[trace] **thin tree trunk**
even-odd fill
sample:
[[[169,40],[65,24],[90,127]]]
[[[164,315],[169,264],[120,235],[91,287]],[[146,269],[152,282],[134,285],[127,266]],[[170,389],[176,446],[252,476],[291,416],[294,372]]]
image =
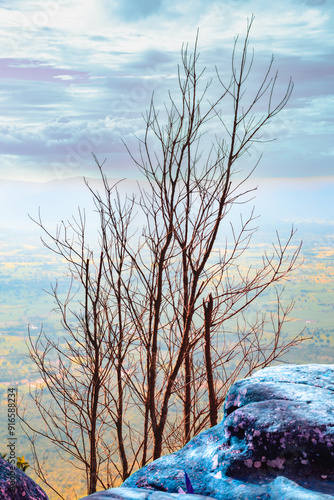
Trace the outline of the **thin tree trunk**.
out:
[[[205,361],[207,378],[208,388],[209,403],[210,421],[211,427],[217,425],[218,421],[218,409],[216,396],[214,387],[213,372],[211,354],[211,337],[210,335],[212,322],[213,300],[211,292],[206,301],[204,299],[203,301],[205,324],[204,334],[205,336]]]
[[[185,357],[185,388],[184,411],[184,445],[188,442],[190,438],[190,425],[191,403],[191,362],[189,349],[188,348]],[[189,346],[189,341],[187,343]]]
[[[90,459],[89,482],[89,489],[88,494],[96,493],[97,481],[97,454],[96,431],[97,418],[98,398],[100,388],[98,371],[94,370],[93,389],[92,415],[91,419],[90,440]]]
[[[117,380],[118,394],[117,417],[117,421],[116,425],[118,442],[119,454],[122,466],[122,477],[123,481],[129,476],[127,456],[124,445],[123,436],[123,383],[122,379],[123,363],[123,343],[124,337],[122,317],[121,298],[121,280],[119,275],[117,282],[117,300],[119,324],[119,336],[117,350]]]
[[[147,462],[147,453],[148,437],[149,415],[149,411],[148,398],[145,402],[145,414],[144,421],[143,442],[143,452],[142,456],[141,467],[145,466]]]
[[[191,421],[190,423],[191,408],[190,410],[191,402],[191,364],[189,348],[189,332],[185,331],[185,345],[186,349],[184,362],[185,376],[185,391],[183,405],[184,431],[184,445],[190,440],[190,429]],[[186,248],[185,244],[182,249],[183,273],[183,292],[184,296],[183,317],[183,325],[185,325],[187,321],[187,317],[189,306],[189,293],[188,270]],[[185,237],[187,237],[188,228],[186,226]],[[187,202],[187,212],[189,209],[189,199]]]

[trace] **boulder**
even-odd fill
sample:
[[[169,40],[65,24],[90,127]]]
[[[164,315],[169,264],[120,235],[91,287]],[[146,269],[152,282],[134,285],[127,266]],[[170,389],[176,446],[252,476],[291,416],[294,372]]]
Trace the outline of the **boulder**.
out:
[[[334,365],[284,365],[264,369],[232,386],[225,401],[223,422],[199,434],[178,452],[162,457],[136,472],[123,483],[122,488],[108,490],[91,496],[92,500],[121,499],[139,499],[160,500],[171,498],[185,499],[189,496],[193,499],[207,497],[218,500],[282,500],[322,500],[334,498]],[[179,487],[186,491],[185,470],[191,481],[195,495],[179,495]]]
[[[14,469],[15,479],[14,477],[11,464],[9,463],[0,456],[0,496],[1,500],[48,500],[46,493],[24,472],[16,467]]]
[[[194,494],[181,494],[169,493],[161,491],[155,491],[151,489],[139,488],[118,487],[120,488],[112,488],[105,491],[98,492],[80,499],[83,500],[151,500],[176,500],[174,499],[183,500],[212,500],[212,497],[210,497]]]

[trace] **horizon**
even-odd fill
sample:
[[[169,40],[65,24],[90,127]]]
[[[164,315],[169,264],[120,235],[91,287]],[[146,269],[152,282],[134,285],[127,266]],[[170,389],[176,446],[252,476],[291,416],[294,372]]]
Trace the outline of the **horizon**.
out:
[[[292,225],[298,230],[294,240],[313,241],[316,235],[321,244],[334,246],[334,221],[333,212],[330,207],[334,198],[334,176],[323,176],[316,178],[251,178],[245,187],[253,190],[246,199],[250,199],[247,204],[236,206],[227,219],[237,227],[240,221],[240,215],[247,216],[255,207],[256,224],[259,228],[254,237],[253,243],[262,237],[266,240],[269,233],[272,240],[276,240],[276,229],[281,236],[288,233]],[[46,181],[31,181],[0,180],[0,212],[2,216],[0,222],[0,242],[6,243],[9,237],[13,242],[22,244],[35,242],[38,247],[40,230],[28,217],[36,218],[40,209],[43,221],[53,230],[61,220],[70,220],[78,214],[78,208],[85,209],[89,231],[94,232],[98,229],[99,223],[90,194],[82,176]],[[117,186],[120,194],[124,197],[133,193],[138,196],[138,182],[143,185],[144,180],[125,179],[109,178],[111,184],[120,180]],[[100,189],[102,180],[95,177],[85,179],[96,189]],[[145,220],[137,216],[137,224],[144,224]]]

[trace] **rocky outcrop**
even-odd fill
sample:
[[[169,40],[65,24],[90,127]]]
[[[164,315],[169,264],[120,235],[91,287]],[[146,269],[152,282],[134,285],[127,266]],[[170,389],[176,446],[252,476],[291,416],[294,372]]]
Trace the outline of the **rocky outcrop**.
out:
[[[155,491],[151,489],[120,487],[118,488],[114,488],[87,496],[80,500],[152,500],[176,500],[174,499],[183,500],[212,500],[212,497],[210,497],[194,494],[181,494],[169,493],[161,491]]]
[[[26,474],[15,466],[13,471],[12,466],[0,456],[0,496],[1,500],[48,500],[46,493]]]
[[[222,423],[196,436],[184,448],[173,454],[161,458],[138,471],[125,481],[121,488],[108,490],[91,496],[90,500],[123,499],[137,499],[160,500],[179,497],[185,499],[189,496],[193,499],[209,497],[218,500],[277,500],[322,500],[334,498],[334,365],[283,365],[262,370],[247,379],[237,382],[230,390],[226,398]],[[195,495],[178,495],[179,487],[186,491],[184,470],[189,475]]]

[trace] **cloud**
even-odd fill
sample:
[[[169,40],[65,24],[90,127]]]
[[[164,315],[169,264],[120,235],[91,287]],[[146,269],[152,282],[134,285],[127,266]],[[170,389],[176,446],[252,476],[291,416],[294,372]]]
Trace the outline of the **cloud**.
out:
[[[334,147],[329,147],[328,149],[322,152],[321,151],[321,155],[326,156],[334,157]]]
[[[139,18],[147,17],[153,14],[158,12],[161,8],[162,4],[162,0],[124,0],[121,2],[119,2],[115,10],[123,19],[125,21],[132,20],[130,21],[141,19]]]
[[[99,157],[102,162],[107,157],[116,170],[116,176],[123,176],[125,172],[131,177],[135,171],[132,161],[129,156],[123,143],[124,140],[132,150],[136,151],[138,142],[133,133],[142,134],[143,120],[116,119],[109,116],[94,122],[77,120],[70,117],[62,116],[57,119],[42,123],[37,126],[10,124],[0,124],[0,148],[3,160],[0,172],[0,178],[18,178],[13,171],[13,165],[18,164],[17,172],[20,178],[26,178],[29,171],[31,180],[73,177],[73,176],[88,175],[93,172],[97,173],[92,154],[93,153]],[[8,165],[12,166],[8,170]]]
[[[0,152],[12,161],[15,154],[18,162],[24,158],[30,169],[32,157],[37,169],[65,159],[67,147],[73,149],[75,154],[88,148],[87,141],[100,153],[122,162],[120,137],[132,142],[131,132],[140,133],[143,126],[141,115],[148,107],[153,90],[158,108],[168,99],[168,90],[176,91],[177,85],[176,65],[180,62],[181,42],[189,42],[191,48],[199,26],[200,67],[207,66],[206,77],[215,77],[214,68],[217,63],[224,75],[230,76],[230,60],[234,36],[239,33],[242,38],[246,28],[246,19],[253,11],[256,17],[251,33],[250,48],[255,48],[255,61],[247,88],[251,95],[260,80],[273,52],[279,73],[277,92],[281,95],[291,74],[295,82],[295,89],[287,109],[272,122],[266,132],[266,138],[279,137],[279,141],[263,146],[270,164],[265,168],[269,175],[294,175],[299,171],[312,173],[312,164],[318,159],[317,168],[324,173],[329,173],[331,157],[330,135],[333,131],[333,80],[330,62],[333,56],[333,41],[332,28],[334,7],[330,2],[285,0],[279,3],[262,0],[177,0],[108,2],[104,0],[86,0],[83,4],[73,0],[51,0],[39,3],[32,0],[5,0],[0,9],[0,43],[7,48],[0,61],[2,77],[0,91],[1,107],[7,118],[1,126]],[[92,144],[93,132],[104,139],[98,144]],[[8,25],[13,35],[8,43]],[[82,153],[83,165],[89,158]],[[219,89],[213,85],[212,93]]]
[[[16,155],[34,156],[39,154],[44,155],[50,154],[64,157],[69,149],[75,150],[83,156],[94,151],[95,148],[102,152],[108,151],[113,145],[122,143],[122,139],[128,139],[133,133],[134,129],[139,128],[135,123],[125,119],[116,119],[108,116],[104,119],[93,122],[78,120],[64,116],[57,119],[41,123],[37,126],[34,125],[0,124],[0,147],[3,154]]]
[[[49,64],[46,64],[42,61],[27,59],[3,58],[0,61],[0,69],[1,79],[10,80],[22,80],[45,81],[51,82],[55,78],[66,79],[79,82],[86,77],[87,73],[83,72],[66,69],[57,68]]]

